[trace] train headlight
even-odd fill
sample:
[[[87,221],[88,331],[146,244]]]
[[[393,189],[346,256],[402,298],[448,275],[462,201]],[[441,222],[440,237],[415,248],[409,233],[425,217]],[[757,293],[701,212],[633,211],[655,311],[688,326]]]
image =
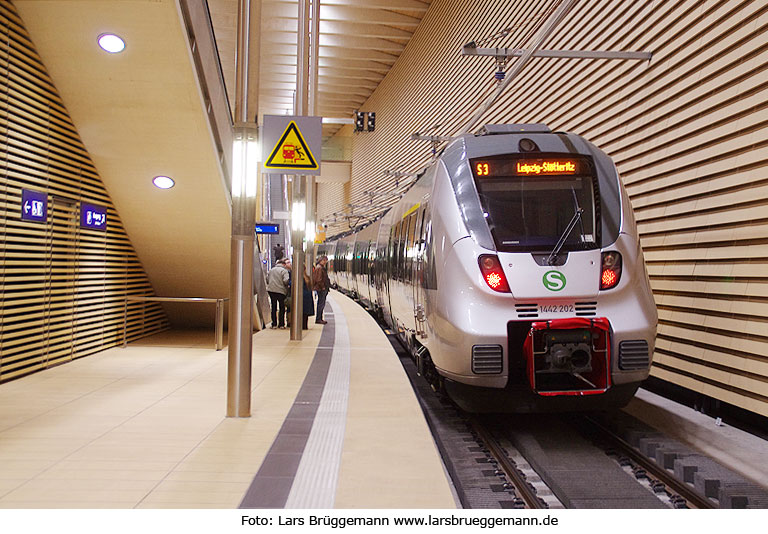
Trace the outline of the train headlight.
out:
[[[611,252],[602,252],[602,264],[600,284],[600,289],[603,290],[610,289],[616,286],[620,280],[622,268],[622,262],[621,253],[613,251]]]
[[[499,260],[496,255],[481,255],[478,261],[484,279],[490,288],[498,292],[510,293],[510,289]]]

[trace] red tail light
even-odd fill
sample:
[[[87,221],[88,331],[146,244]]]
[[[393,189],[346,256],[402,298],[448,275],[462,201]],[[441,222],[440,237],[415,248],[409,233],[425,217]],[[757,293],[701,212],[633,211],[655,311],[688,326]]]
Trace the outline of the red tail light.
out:
[[[620,280],[622,268],[622,259],[619,252],[602,252],[602,264],[600,285],[600,289],[603,290],[610,289],[616,286]]]
[[[510,293],[510,289],[499,260],[496,255],[481,255],[479,258],[479,265],[484,279],[490,288],[498,292]]]

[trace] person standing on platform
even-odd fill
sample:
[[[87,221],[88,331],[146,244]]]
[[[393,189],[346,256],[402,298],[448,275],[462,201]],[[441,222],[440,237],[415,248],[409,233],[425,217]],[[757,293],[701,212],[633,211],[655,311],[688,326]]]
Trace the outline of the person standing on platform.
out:
[[[286,328],[290,327],[291,323],[291,309],[292,301],[291,297],[292,293],[292,265],[291,258],[287,257],[284,260],[284,265],[288,272],[288,279],[286,301],[286,307],[285,305],[286,313]]]
[[[303,300],[302,311],[303,315],[302,324],[302,329],[308,329],[308,320],[310,316],[314,315],[315,312],[314,307],[314,302],[312,292],[312,279],[305,273],[303,273],[304,284],[303,287]]]
[[[316,324],[327,324],[327,321],[323,320],[323,313],[327,297],[330,287],[330,281],[326,267],[328,260],[327,256],[323,255],[317,261],[313,274],[313,286],[316,291],[318,296],[316,312]]]
[[[271,317],[273,329],[280,328],[285,329],[285,301],[289,291],[289,285],[290,275],[288,270],[285,265],[285,260],[280,259],[276,264],[268,273],[267,285],[267,289],[271,302]]]
[[[276,264],[279,260],[283,259],[284,254],[285,250],[281,244],[277,243],[273,248],[273,255],[275,263]]]

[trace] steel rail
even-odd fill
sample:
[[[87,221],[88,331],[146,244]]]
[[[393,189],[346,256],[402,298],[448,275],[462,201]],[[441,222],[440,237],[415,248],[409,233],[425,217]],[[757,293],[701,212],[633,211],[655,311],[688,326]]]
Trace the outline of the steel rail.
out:
[[[600,437],[604,438],[622,454],[641,467],[651,476],[664,484],[672,493],[680,496],[696,508],[701,509],[717,508],[714,502],[686,483],[676,478],[665,469],[638,451],[630,444],[615,434],[599,422],[588,416],[584,416],[584,419]]]
[[[470,423],[473,429],[487,447],[489,452],[496,460],[499,466],[504,472],[507,478],[512,482],[515,487],[516,494],[523,500],[527,508],[534,509],[540,509],[545,508],[545,504],[541,500],[522,475],[517,469],[515,464],[506,454],[496,439],[486,430],[484,426],[475,419],[471,419]]]

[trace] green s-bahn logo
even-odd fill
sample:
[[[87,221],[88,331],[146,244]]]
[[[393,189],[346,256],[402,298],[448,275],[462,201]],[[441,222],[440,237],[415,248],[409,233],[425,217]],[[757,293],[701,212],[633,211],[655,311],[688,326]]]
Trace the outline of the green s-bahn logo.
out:
[[[566,283],[566,279],[565,275],[561,272],[552,270],[544,274],[542,281],[545,288],[551,291],[560,291],[565,287]]]

